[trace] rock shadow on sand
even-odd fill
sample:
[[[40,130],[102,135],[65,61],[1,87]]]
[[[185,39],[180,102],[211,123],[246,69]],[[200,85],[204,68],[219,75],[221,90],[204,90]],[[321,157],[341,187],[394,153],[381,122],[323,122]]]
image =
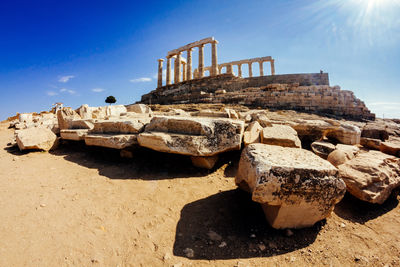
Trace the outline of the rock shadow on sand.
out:
[[[216,260],[219,259],[234,259],[256,257],[268,257],[286,253],[306,247],[314,242],[319,232],[327,221],[324,220],[317,223],[312,227],[298,230],[292,230],[294,234],[288,237],[285,230],[278,230],[274,229],[267,224],[264,214],[260,205],[252,201],[250,194],[246,193],[239,189],[225,191],[185,205],[181,212],[181,216],[176,229],[176,234],[173,251],[174,255],[194,259]]]
[[[87,146],[82,142],[66,142],[66,144],[61,146],[56,150],[50,152],[51,154],[64,157],[64,159],[88,168],[97,169],[100,175],[105,176],[111,179],[129,179],[156,180],[191,177],[202,177],[208,175],[211,171],[202,169],[195,168],[192,164],[189,156],[185,156],[174,154],[170,154],[153,151],[149,149],[140,147],[136,148],[133,152],[133,158],[121,158],[120,154],[120,150],[91,146]]]
[[[341,202],[336,205],[334,210],[335,214],[344,219],[356,223],[364,224],[365,223],[389,212],[397,207],[399,203],[399,190],[394,190],[387,200],[382,204],[373,204],[356,198],[347,192]]]

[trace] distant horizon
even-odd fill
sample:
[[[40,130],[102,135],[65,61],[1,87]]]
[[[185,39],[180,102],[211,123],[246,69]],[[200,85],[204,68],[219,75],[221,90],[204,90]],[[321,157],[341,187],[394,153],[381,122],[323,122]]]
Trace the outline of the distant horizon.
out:
[[[53,103],[60,102],[75,109],[84,104],[91,106],[106,106],[105,99],[109,94],[115,96],[118,104],[131,104],[139,101],[141,96],[157,88],[157,58],[165,58],[167,52],[194,41],[213,36],[218,40],[218,63],[263,56],[272,56],[275,60],[276,74],[303,73],[316,73],[322,70],[329,74],[330,86],[339,85],[342,90],[350,90],[379,118],[400,118],[400,95],[399,91],[400,77],[400,0],[320,0],[306,3],[297,0],[271,1],[254,1],[247,3],[237,0],[211,1],[155,1],[141,2],[121,0],[112,4],[104,0],[97,1],[95,5],[74,0],[53,2],[49,0],[29,1],[18,0],[4,3],[0,12],[0,35],[2,39],[0,43],[0,91],[4,100],[0,108],[0,121],[19,113],[49,111]],[[206,67],[210,65],[208,46],[205,50]],[[192,65],[196,67],[196,54]],[[245,66],[242,72],[247,75]]]

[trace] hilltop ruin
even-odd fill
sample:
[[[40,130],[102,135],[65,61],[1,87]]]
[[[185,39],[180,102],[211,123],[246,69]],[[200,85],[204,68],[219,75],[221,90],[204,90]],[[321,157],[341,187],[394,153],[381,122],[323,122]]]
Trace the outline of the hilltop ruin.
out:
[[[335,116],[359,120],[372,120],[376,117],[366,106],[364,102],[357,98],[352,91],[341,90],[339,86],[330,86],[328,73],[321,72],[315,73],[289,74],[275,74],[275,60],[270,56],[247,59],[218,64],[217,49],[218,42],[213,36],[186,45],[168,52],[166,58],[166,82],[163,86],[163,59],[158,59],[158,87],[149,93],[142,96],[140,103],[151,104],[172,104],[205,103],[239,104],[251,107],[257,107],[273,109],[289,109]],[[211,43],[211,66],[204,66],[204,46]],[[192,53],[194,48],[198,48],[198,68],[192,70]],[[270,62],[270,75],[264,75],[264,62]],[[258,63],[259,71],[259,76],[253,76],[253,63]],[[248,65],[248,77],[243,77],[242,65]],[[172,59],[174,59],[174,67],[173,80],[171,67]],[[186,52],[186,59],[181,55]],[[237,74],[233,72],[235,67],[237,70]],[[205,76],[208,71],[209,76]]]

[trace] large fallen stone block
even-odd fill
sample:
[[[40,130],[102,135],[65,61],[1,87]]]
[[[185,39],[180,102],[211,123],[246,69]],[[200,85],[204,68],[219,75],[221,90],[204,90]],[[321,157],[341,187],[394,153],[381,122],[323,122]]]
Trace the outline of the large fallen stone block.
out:
[[[227,119],[198,118],[190,117],[177,117],[157,116],[152,119],[150,123],[146,126],[145,131],[138,136],[138,141],[140,145],[160,152],[173,153],[194,156],[212,156],[227,151],[236,150],[240,149],[242,140],[244,125],[243,121]]]
[[[88,133],[89,129],[65,129],[60,131],[60,135],[62,139],[75,141],[79,141],[84,140],[86,136]]]
[[[252,193],[252,200],[261,203],[267,219],[271,226],[278,229],[289,228],[297,228],[308,227],[329,216],[333,209],[335,204],[341,200],[345,193],[345,184],[338,176],[338,170],[328,162],[309,151],[297,148],[292,148],[261,144],[250,144],[244,149],[242,153],[236,178],[236,184],[240,187]]]
[[[263,128],[259,123],[258,121],[252,121],[246,129],[244,133],[243,140],[244,144],[247,145],[253,143],[260,143],[260,133],[263,129]]]
[[[335,121],[331,120],[327,121],[321,120],[310,120],[297,119],[295,122],[291,124],[291,127],[295,129],[298,135],[301,140],[306,140],[311,143],[315,141],[321,140],[326,134],[327,132],[336,128],[339,126],[339,123]]]
[[[91,146],[97,146],[118,149],[122,149],[128,147],[133,146],[138,144],[137,139],[137,134],[89,134],[84,137],[85,143],[86,145]]]
[[[341,123],[340,127],[337,128],[332,130],[329,130],[326,135],[327,137],[335,139],[341,143],[344,144],[351,145],[360,144],[361,132],[361,131],[357,126],[345,123]]]
[[[360,144],[364,147],[369,149],[380,150],[380,148],[382,141],[380,139],[376,139],[364,137],[361,137],[360,142]]]
[[[92,130],[91,129],[91,133],[111,133],[132,134],[136,134],[143,131],[145,125],[150,121],[149,117],[144,118],[136,119],[132,118],[126,119],[101,120],[96,121]]]
[[[297,132],[291,127],[286,125],[282,125],[274,124],[272,126],[263,128],[261,132],[261,142],[265,144],[275,145],[279,146],[288,147],[296,147],[301,148],[301,142],[297,135]]]
[[[128,112],[133,112],[142,114],[151,113],[153,113],[152,112],[151,108],[144,104],[134,104],[126,106]]]
[[[36,149],[48,151],[55,147],[57,143],[57,137],[50,129],[46,128],[34,127],[16,131],[16,139],[18,146],[20,150]]]
[[[63,107],[63,108],[57,111],[57,116],[59,129],[61,130],[65,129],[69,129],[71,121],[75,120],[79,120],[81,119],[80,115],[71,108],[69,107]]]
[[[372,151],[358,153],[353,159],[348,161],[343,164],[338,166],[340,176],[344,181],[346,183],[347,189],[352,195],[364,201],[381,204],[387,199],[394,188],[400,186],[400,159],[380,152],[371,150]]]
[[[383,141],[387,140],[389,138],[389,134],[387,130],[387,126],[383,123],[379,123],[376,122],[372,123],[367,123],[363,128],[361,133],[361,137],[376,139]]]
[[[24,123],[31,123],[33,121],[33,117],[32,113],[22,113],[18,115],[19,122]]]
[[[380,147],[380,151],[387,154],[392,155],[399,157],[400,157],[400,138],[391,136],[387,141],[381,143]]]

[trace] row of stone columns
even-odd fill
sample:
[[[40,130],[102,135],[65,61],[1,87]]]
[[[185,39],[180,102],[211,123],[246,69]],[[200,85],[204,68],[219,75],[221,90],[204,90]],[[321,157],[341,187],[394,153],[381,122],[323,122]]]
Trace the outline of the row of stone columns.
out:
[[[233,65],[237,65],[238,69],[238,76],[241,77],[242,77],[242,65],[244,64],[248,64],[248,69],[249,77],[253,77],[252,68],[252,63],[254,62],[247,62],[249,63],[234,64],[230,64],[223,66],[219,66],[219,73],[222,73],[222,68],[225,67],[226,67],[226,73],[229,74],[233,74]],[[270,62],[271,68],[271,75],[275,75],[275,74],[274,59],[267,61],[258,61],[259,65],[260,76],[264,76],[263,65],[264,62]]]
[[[178,83],[181,82],[181,78],[182,76],[182,81],[191,80],[193,76],[192,73],[192,52],[193,47],[186,49],[187,57],[187,62],[182,61],[182,51],[178,51],[175,55],[171,55],[167,56],[166,82],[166,85],[170,85],[172,83],[171,78],[171,58],[175,58],[174,63],[174,83]],[[212,64],[210,74],[212,76],[218,75],[218,70],[217,47],[218,41],[214,40],[211,42],[212,48],[212,56],[211,60]],[[204,77],[204,44],[201,44],[195,47],[199,48],[198,52],[199,58],[198,62],[198,66],[199,78]],[[163,59],[158,59],[158,87],[162,87]]]

